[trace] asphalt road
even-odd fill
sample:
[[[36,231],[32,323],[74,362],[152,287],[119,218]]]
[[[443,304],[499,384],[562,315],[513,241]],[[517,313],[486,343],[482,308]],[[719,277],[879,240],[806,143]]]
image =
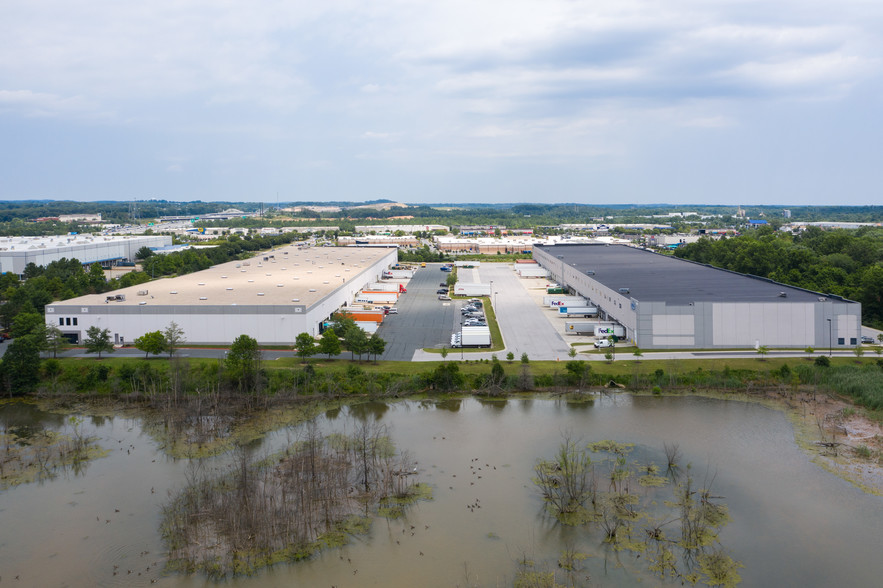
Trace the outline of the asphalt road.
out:
[[[407,293],[400,296],[396,306],[399,314],[387,316],[378,330],[378,335],[387,342],[385,353],[380,356],[380,360],[409,361],[413,359],[416,350],[450,345],[450,338],[455,326],[459,324],[460,314],[459,309],[462,302],[447,302],[438,300],[438,290],[449,274],[440,270],[441,264],[427,264],[427,268],[419,268],[407,285]]]

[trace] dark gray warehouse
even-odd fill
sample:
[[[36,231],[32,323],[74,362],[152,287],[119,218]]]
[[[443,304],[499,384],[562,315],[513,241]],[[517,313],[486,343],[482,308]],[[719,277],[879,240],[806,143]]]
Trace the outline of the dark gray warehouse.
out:
[[[758,346],[797,348],[813,347],[818,349],[854,347],[858,344],[861,330],[861,305],[856,302],[785,285],[761,278],[727,271],[628,246],[595,244],[534,246],[533,258],[560,283],[591,301],[604,319],[616,321],[625,327],[628,337],[643,349],[680,348],[754,348]]]

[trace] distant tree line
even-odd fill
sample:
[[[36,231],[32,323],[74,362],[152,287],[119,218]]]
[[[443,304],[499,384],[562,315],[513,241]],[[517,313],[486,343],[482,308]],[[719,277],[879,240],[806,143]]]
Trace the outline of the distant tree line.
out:
[[[854,230],[821,230],[815,226],[798,235],[774,231],[770,228],[762,228],[742,236],[718,240],[704,239],[677,249],[675,256],[738,272],[759,276],[821,293],[829,293],[862,302],[862,323],[883,328],[883,229],[870,227]]]

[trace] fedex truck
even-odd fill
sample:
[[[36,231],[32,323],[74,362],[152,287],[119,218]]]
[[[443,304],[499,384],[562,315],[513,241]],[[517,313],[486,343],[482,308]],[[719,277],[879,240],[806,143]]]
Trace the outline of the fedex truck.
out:
[[[565,317],[570,316],[582,316],[586,317],[596,315],[597,311],[597,307],[579,306],[569,306],[565,307],[558,307],[559,316]]]

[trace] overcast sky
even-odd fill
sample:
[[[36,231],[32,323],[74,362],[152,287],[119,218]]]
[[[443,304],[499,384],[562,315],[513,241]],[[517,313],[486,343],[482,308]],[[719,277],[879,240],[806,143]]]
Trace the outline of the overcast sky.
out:
[[[522,202],[771,204],[881,204],[883,128],[883,3],[878,0],[446,0],[439,2],[398,0],[318,1],[284,0],[1,0],[0,5],[0,198],[228,200],[264,201],[389,199],[408,202]]]

